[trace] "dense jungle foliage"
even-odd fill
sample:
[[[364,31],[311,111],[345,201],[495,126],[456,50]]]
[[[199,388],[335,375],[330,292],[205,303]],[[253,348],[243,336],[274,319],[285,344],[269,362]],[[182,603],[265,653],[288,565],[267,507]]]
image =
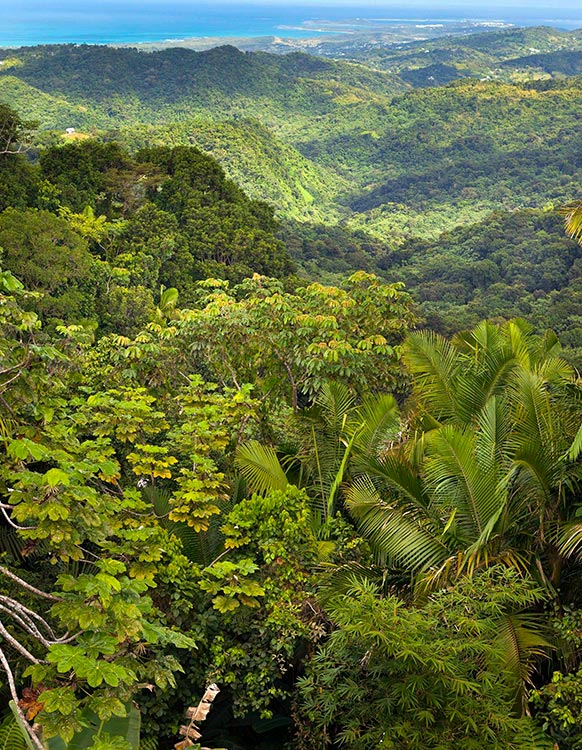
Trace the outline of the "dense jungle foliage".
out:
[[[30,137],[32,159],[43,149],[82,142],[90,135],[105,143],[117,142],[136,160],[149,148],[192,145],[213,156],[252,199],[269,202],[282,224],[277,236],[284,241],[301,277],[337,284],[341,276],[363,268],[390,282],[404,281],[413,289],[425,321],[444,335],[486,317],[526,315],[541,333],[548,323],[559,330],[571,361],[580,367],[581,332],[574,309],[568,310],[568,300],[575,301],[577,248],[564,239],[552,209],[578,197],[581,178],[578,135],[582,91],[576,62],[582,53],[580,33],[538,28],[504,30],[387,47],[358,45],[341,53],[354,61],[295,54],[244,53],[227,46],[199,53],[175,48],[149,54],[134,50],[72,45],[0,51],[0,98],[41,128]],[[545,248],[548,231],[557,257],[562,243],[565,251],[552,270],[544,260],[544,279],[504,268],[503,251],[515,259],[531,248]],[[500,256],[479,248],[491,226],[504,238]],[[22,173],[18,188],[30,194],[19,205],[34,206],[26,176]],[[453,77],[440,78],[433,66],[446,66]],[[477,273],[467,269],[477,254],[479,258]],[[548,213],[534,220],[531,210]],[[423,70],[432,65],[431,82]],[[288,273],[281,265],[273,273]]]
[[[232,48],[154,53],[71,46],[0,52],[0,280],[0,747],[33,750],[315,750],[579,750],[582,746],[582,414],[580,284],[582,206],[567,208],[568,237],[556,206],[581,196],[576,124],[582,88],[577,78],[539,80],[539,56],[574,54],[581,37],[542,29],[431,41],[431,53],[460,48],[503,65],[515,57],[517,81],[464,79],[424,89],[403,60],[420,53],[418,44],[374,53],[399,56],[403,67],[385,72],[357,64],[297,55],[242,54]],[[523,63],[536,39],[536,63]]]

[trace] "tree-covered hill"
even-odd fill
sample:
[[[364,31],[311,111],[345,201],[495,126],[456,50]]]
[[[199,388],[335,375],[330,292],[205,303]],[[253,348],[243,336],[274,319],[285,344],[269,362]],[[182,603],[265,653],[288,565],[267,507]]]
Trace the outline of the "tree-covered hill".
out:
[[[451,333],[473,325],[483,317],[509,318],[522,317],[531,320],[540,331],[548,327],[559,333],[564,344],[578,348],[582,345],[579,313],[582,291],[580,280],[582,268],[582,251],[579,245],[565,236],[561,218],[553,212],[528,209],[514,212],[495,212],[482,221],[466,227],[459,227],[430,241],[410,240],[376,261],[390,279],[405,281],[416,300],[428,326],[444,333]],[[582,350],[575,353],[578,361]]]
[[[427,320],[449,333],[460,319],[470,324],[502,307],[504,316],[535,314],[536,325],[543,327],[544,303],[548,315],[575,279],[572,263],[542,286],[533,288],[523,274],[516,282],[493,257],[498,269],[491,277],[455,279],[465,258],[465,241],[449,243],[456,227],[466,227],[467,241],[481,242],[494,215],[501,224],[506,257],[519,257],[527,268],[524,235],[543,259],[544,228],[531,219],[511,233],[512,217],[530,217],[526,209],[539,210],[567,202],[580,194],[582,167],[578,142],[582,86],[577,76],[543,80],[530,80],[523,53],[536,49],[535,60],[576,59],[582,35],[541,28],[486,33],[385,49],[402,67],[389,73],[354,64],[296,54],[242,53],[228,46],[201,53],[177,49],[153,53],[103,47],[63,46],[6,51],[0,74],[0,98],[14,105],[24,118],[40,121],[35,145],[58,147],[87,137],[120,142],[134,154],[149,147],[194,145],[215,157],[251,198],[267,202],[285,222],[282,236],[304,276],[330,280],[357,267],[383,272],[389,279],[404,279],[416,292]],[[467,55],[480,64],[508,61],[508,73],[520,72],[521,81],[475,80]],[[582,344],[573,319],[561,327],[571,348]],[[453,301],[444,292],[458,283],[465,285]],[[24,177],[18,182],[29,195],[31,189]],[[62,132],[69,125],[78,129],[71,137]],[[418,87],[430,71],[433,80]],[[560,232],[557,218],[552,232]]]
[[[570,240],[553,205],[581,195],[582,165],[578,144],[582,84],[578,77],[508,83],[467,79],[388,92],[385,73],[298,55],[281,58],[223,48],[200,55],[62,46],[10,53],[0,73],[0,90],[20,111],[0,102],[0,745],[19,750],[184,750],[208,745],[233,750],[579,750],[582,745],[582,380],[582,203],[568,207]],[[444,79],[457,69],[442,61],[431,68]],[[63,133],[74,117],[80,131]]]
[[[18,274],[29,290],[42,293],[42,299],[33,301],[35,310],[44,322],[81,324],[101,330],[134,331],[155,310],[155,305],[168,287],[188,302],[195,294],[198,280],[212,277],[237,282],[258,272],[286,279],[294,272],[294,265],[284,244],[275,235],[277,224],[270,205],[250,198],[228,178],[215,160],[194,147],[151,147],[131,155],[115,142],[103,143],[87,139],[41,150],[38,164],[29,164],[23,154],[4,152],[0,140],[0,260],[4,269]],[[9,109],[0,111],[0,134],[7,131]]]
[[[3,53],[4,58],[18,60],[5,72],[52,96],[62,96],[77,104],[91,103],[100,118],[111,126],[129,122],[165,123],[179,121],[184,110],[225,116],[252,112],[268,122],[278,115],[282,117],[323,114],[333,110],[342,99],[365,100],[372,94],[382,97],[406,87],[395,76],[357,64],[320,59],[300,53],[283,56],[260,53],[244,53],[229,45],[201,52],[177,48],[145,54],[136,50],[84,45],[63,45],[51,47],[37,47]]]
[[[502,66],[507,69],[522,71],[525,73],[538,71],[553,77],[561,75],[573,76],[582,74],[582,50],[566,50],[556,52],[533,54],[511,59],[503,62]]]
[[[548,52],[573,47],[571,46],[582,47],[582,32],[578,30],[569,32],[547,26],[506,29],[496,31],[473,34],[458,38],[459,46],[493,55],[500,59],[506,59],[520,55],[526,50],[536,47],[541,52]]]
[[[371,45],[355,48],[347,53],[348,58],[360,61],[408,79],[414,72],[432,65],[446,64],[454,67],[460,76],[468,76],[507,79],[510,72],[520,68],[519,63],[513,61],[534,54],[549,54],[582,50],[582,33],[578,30],[569,32],[547,27],[522,28],[494,30],[466,35],[453,35],[438,39],[391,45]],[[427,85],[419,77],[413,85]]]
[[[439,87],[419,89],[393,98],[390,107],[376,110],[376,117],[365,127],[354,125],[349,132],[334,131],[332,122],[318,134],[296,144],[299,150],[317,164],[336,169],[352,182],[352,189],[338,200],[353,211],[350,224],[387,239],[417,235],[433,237],[445,229],[470,222],[492,210],[543,206],[548,202],[567,202],[577,195],[582,178],[580,156],[577,140],[582,89],[578,79],[572,78],[555,87],[519,85],[463,80]]]
[[[582,89],[577,78],[537,87],[527,80],[512,83],[461,78],[463,57],[455,58],[460,49],[479,56],[488,44],[497,61],[530,49],[552,50],[580,45],[580,34],[541,29],[496,32],[432,42],[435,62],[416,44],[390,53],[404,59],[402,70],[386,73],[355,64],[294,54],[243,53],[229,46],[200,53],[176,48],[148,54],[134,50],[70,45],[6,52],[0,75],[0,97],[28,119],[38,120],[43,129],[57,132],[48,138],[58,143],[66,126],[104,138],[116,137],[135,149],[150,144],[197,145],[215,156],[251,196],[269,201],[282,216],[335,223],[340,221],[389,241],[412,236],[436,237],[443,230],[479,219],[492,210],[542,206],[575,198],[581,178],[576,138]]]
[[[482,219],[442,233],[431,239],[411,238],[401,243],[386,243],[363,232],[322,225],[284,223],[280,234],[303,272],[329,282],[336,282],[339,275],[356,266],[377,273],[390,283],[404,282],[416,301],[423,324],[446,335],[474,325],[483,318],[501,320],[522,317],[532,322],[540,333],[549,327],[559,334],[569,356],[579,368],[582,363],[582,329],[579,312],[582,301],[582,251],[579,245],[565,236],[562,218],[553,210],[522,209],[511,211],[494,211]]]
[[[304,156],[290,143],[277,138],[273,131],[255,119],[208,120],[198,117],[184,122],[153,127],[137,124],[110,134],[134,150],[153,144],[177,145],[192,144],[210,154],[219,161],[227,173],[252,197],[267,201],[275,207],[279,215],[304,219],[336,221],[342,209],[333,201],[336,195],[347,190],[350,184],[332,169],[317,165]]]

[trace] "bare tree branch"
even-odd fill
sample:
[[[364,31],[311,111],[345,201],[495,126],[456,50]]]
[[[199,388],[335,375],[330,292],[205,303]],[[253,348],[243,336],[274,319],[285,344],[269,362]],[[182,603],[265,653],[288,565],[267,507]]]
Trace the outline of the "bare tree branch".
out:
[[[6,642],[12,646],[17,651],[29,661],[35,664],[39,664],[41,662],[32,654],[13,636],[10,633],[0,621],[0,633]]]
[[[37,750],[45,750],[43,744],[30,725],[19,704],[19,700],[16,688],[14,677],[8,661],[3,650],[0,647],[0,663],[7,676],[8,683],[11,696],[14,703],[15,709],[22,724],[24,726]]]
[[[33,530],[37,527],[29,526],[20,526],[13,522],[8,513],[6,509],[11,509],[14,507],[0,503],[0,511],[3,515],[6,520],[11,527],[19,531]]]
[[[24,588],[41,597],[55,602],[62,601],[62,599],[39,589],[33,586],[17,576],[5,567],[0,566],[0,574],[2,574],[14,581]]]
[[[17,622],[23,630],[41,642],[43,645],[47,646],[51,644],[42,634],[37,627],[32,619],[22,612],[18,612],[0,603],[0,612],[4,612]]]
[[[0,605],[4,604],[9,612],[15,611],[26,620],[36,620],[48,633],[51,639],[56,639],[55,635],[49,623],[38,613],[26,607],[16,600],[4,595],[0,595]]]

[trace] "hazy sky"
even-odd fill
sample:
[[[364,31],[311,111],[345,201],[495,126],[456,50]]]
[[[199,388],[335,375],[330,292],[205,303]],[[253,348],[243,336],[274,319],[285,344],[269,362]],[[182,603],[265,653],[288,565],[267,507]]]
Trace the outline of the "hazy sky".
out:
[[[273,6],[285,6],[289,8],[311,6],[349,7],[356,11],[359,7],[367,9],[374,7],[404,9],[408,7],[416,7],[445,11],[449,8],[462,8],[476,12],[480,9],[525,9],[530,8],[551,10],[557,6],[561,9],[581,10],[582,0],[559,0],[553,3],[546,0],[364,0],[360,2],[354,0],[168,0],[168,5],[183,5],[194,9],[198,6],[207,6],[219,4]],[[101,0],[92,6],[93,10],[98,10],[99,6],[118,5],[133,5],[137,8],[154,4],[159,5],[161,0]],[[25,6],[49,9],[55,6],[79,6],[78,0],[26,0]],[[0,10],[15,6],[15,0],[0,0]]]
[[[356,11],[359,7],[368,9],[372,7],[385,8],[391,8],[421,7],[426,9],[445,10],[449,8],[461,7],[467,10],[473,10],[497,8],[502,9],[522,9],[533,8],[550,10],[558,5],[561,9],[581,10],[582,0],[559,0],[553,3],[546,0],[365,0],[361,3],[356,0],[291,0],[227,0],[171,0],[171,4],[182,4],[190,6],[215,4],[219,2],[223,4],[235,4],[239,6],[245,4],[266,6],[275,5],[291,7],[314,6],[332,6],[350,7]],[[137,6],[147,4],[149,0],[128,0]],[[105,0],[114,4],[117,0]]]

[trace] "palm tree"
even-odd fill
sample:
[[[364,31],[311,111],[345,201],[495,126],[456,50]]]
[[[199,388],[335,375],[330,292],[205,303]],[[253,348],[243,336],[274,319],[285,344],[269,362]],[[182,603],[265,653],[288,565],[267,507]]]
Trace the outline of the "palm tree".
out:
[[[574,512],[574,500],[580,469],[569,450],[579,419],[575,395],[581,395],[570,366],[562,359],[555,335],[535,336],[528,325],[518,319],[499,327],[485,322],[449,341],[431,331],[412,334],[404,345],[403,358],[413,377],[410,407],[403,421],[402,439],[389,450],[361,453],[356,445],[352,462],[352,479],[345,491],[347,505],[362,535],[370,541],[378,558],[383,556],[388,567],[408,572],[416,601],[423,601],[427,591],[500,563],[536,580],[549,596],[556,598],[565,556],[560,546],[561,529]],[[527,711],[527,684],[531,684],[535,660],[549,649],[539,615],[508,610],[498,617],[498,645],[514,678],[516,709]]]
[[[305,489],[311,500],[312,509],[318,525],[324,524],[339,508],[340,487],[347,477],[349,462],[355,449],[363,455],[379,450],[396,437],[399,427],[396,400],[388,395],[370,397],[358,405],[352,392],[342,383],[328,382],[321,389],[315,400],[314,406],[300,415],[300,428],[304,436],[301,445],[294,451],[285,454],[257,441],[250,441],[240,446],[237,452],[235,464],[246,482],[249,491],[261,493],[283,489],[290,483]]]
[[[523,321],[512,321],[500,327],[486,322],[450,341],[430,331],[411,334],[404,348],[404,359],[413,376],[412,411],[407,420],[403,440],[386,454],[355,455],[354,462],[361,470],[346,489],[347,503],[362,532],[392,565],[409,571],[417,583],[434,586],[455,575],[471,573],[479,567],[502,563],[534,577],[555,597],[564,559],[558,543],[561,526],[573,513],[573,494],[580,476],[580,468],[567,454],[577,425],[577,415],[566,392],[574,386],[572,368],[560,357],[559,343],[553,333],[538,338]]]

